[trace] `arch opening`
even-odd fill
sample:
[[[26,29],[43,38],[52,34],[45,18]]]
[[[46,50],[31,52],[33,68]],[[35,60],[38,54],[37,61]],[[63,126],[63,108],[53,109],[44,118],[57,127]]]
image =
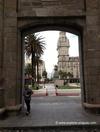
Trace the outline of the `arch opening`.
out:
[[[84,66],[83,61],[83,31],[82,27],[77,25],[78,26],[74,25],[69,25],[65,26],[52,24],[53,25],[45,25],[47,24],[39,26],[34,25],[36,26],[31,26],[29,25],[24,28],[23,27],[23,31],[21,28],[22,40],[22,55],[24,58],[23,53],[23,47],[24,49],[23,44],[25,36],[29,35],[28,34],[41,32],[46,31],[51,31],[49,30],[56,31],[60,31],[72,33],[78,36],[79,50],[80,67],[80,75],[81,91],[81,96],[82,102],[85,102],[86,100],[85,93],[84,78],[83,64]],[[23,67],[22,65],[22,76],[23,74],[22,79],[23,84],[22,87],[24,87],[24,80],[23,82],[24,78],[24,74]],[[23,63],[22,64],[23,66]]]

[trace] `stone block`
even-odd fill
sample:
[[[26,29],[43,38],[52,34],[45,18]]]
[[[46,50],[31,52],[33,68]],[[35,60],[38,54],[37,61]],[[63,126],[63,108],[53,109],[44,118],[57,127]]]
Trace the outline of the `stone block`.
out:
[[[34,16],[36,16],[36,12],[34,10],[30,11],[28,11],[22,10],[19,14],[18,16],[21,17]]]
[[[98,4],[98,0],[88,0],[86,1],[87,9],[92,8],[90,9],[99,8]]]
[[[30,8],[33,8],[42,7],[42,2],[39,0],[37,1],[25,1],[21,2],[21,6],[22,8],[20,9],[25,9],[27,7],[30,11]]]
[[[92,16],[93,15],[94,16],[98,14],[98,9],[96,8],[92,9],[90,8],[88,9],[87,10],[86,15],[88,16]]]
[[[59,0],[40,0],[43,2],[59,2]]]
[[[10,17],[17,18],[17,14],[16,11],[15,11],[12,9],[6,9],[5,12],[5,18],[6,18]]]
[[[5,54],[6,59],[4,61],[4,65],[6,68],[6,63],[9,67],[13,68],[16,67],[17,61],[16,63],[17,59],[17,56],[15,52],[7,52],[9,53]],[[14,68],[14,70],[15,70],[15,69]]]
[[[76,10],[72,9],[70,10],[66,8],[68,7],[59,7],[58,6],[54,7],[42,8],[37,9],[39,8],[33,10],[36,11],[36,16],[73,16],[82,15],[83,13],[83,11],[81,10]]]
[[[99,50],[95,50],[91,48],[92,49],[87,49],[87,51],[85,51],[84,56],[84,58],[89,59],[93,58],[91,57],[96,58],[100,58],[100,52],[99,54],[100,51]],[[96,52],[95,53],[95,51],[96,51]]]
[[[7,31],[8,27],[4,32],[5,34],[5,38],[8,38],[5,40],[8,40],[8,43],[11,43],[9,42],[12,38],[12,35],[14,39],[15,38],[17,37],[16,31],[10,32],[7,33]]]
[[[89,25],[93,25],[91,26],[98,25],[99,19],[97,15],[93,16],[94,15],[90,16],[87,16],[86,19],[86,24]]]
[[[12,27],[9,26],[5,28],[4,33],[4,34],[6,33],[10,34],[8,33],[13,33],[17,31],[17,27],[16,26]],[[6,35],[5,34],[5,36],[6,36]]]
[[[9,8],[13,9],[12,8],[15,10],[16,10],[17,4],[17,0],[9,0],[11,1],[8,0],[3,1],[5,2],[5,9]]]
[[[85,66],[90,66],[88,67],[94,66],[92,67],[96,66],[100,66],[100,60],[99,62],[100,58],[94,58],[86,59],[85,57]]]
[[[5,27],[16,27],[17,29],[17,19],[15,18],[6,18],[5,21]]]
[[[19,12],[21,12],[18,14],[22,14],[23,11],[25,17],[26,16],[35,16],[31,14],[34,12],[32,11],[36,12],[37,16],[65,16],[82,14],[83,12],[84,5],[83,4],[83,0],[76,0],[70,1],[68,0],[64,1],[66,0],[61,1],[57,0],[48,0],[38,1],[40,0],[36,1],[29,1],[23,0],[25,1],[21,1],[19,5],[19,10],[20,8]],[[29,14],[27,14],[27,12],[32,12]],[[26,15],[25,13],[26,11]]]
[[[54,6],[52,7],[59,6],[61,5],[61,1],[60,1],[54,0],[56,1],[43,1],[42,5],[44,6],[42,7]]]
[[[11,36],[8,38],[5,37],[4,42],[5,48],[4,46],[5,52],[9,52],[8,53],[12,51],[15,52],[16,52],[17,45],[16,38],[11,38]],[[13,37],[13,36],[12,35],[12,37]]]

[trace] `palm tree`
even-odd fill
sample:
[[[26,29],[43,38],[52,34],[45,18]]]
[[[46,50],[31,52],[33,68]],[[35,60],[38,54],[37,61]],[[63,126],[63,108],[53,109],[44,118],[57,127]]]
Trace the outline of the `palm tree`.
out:
[[[45,46],[44,48],[45,43],[46,42],[44,42],[42,37],[35,34],[29,34],[29,35],[25,37],[25,50],[26,56],[30,57],[31,56],[32,70],[32,77],[34,80],[35,82],[36,80],[36,58],[38,58],[39,56],[39,59],[44,52]],[[34,82],[33,83],[34,85]]]
[[[25,69],[25,74],[29,74],[28,75],[30,74],[31,76],[32,72],[32,66],[29,62],[25,67],[24,71]]]
[[[42,60],[38,57],[37,56],[36,61],[37,73],[37,82],[39,85],[39,75],[40,77],[39,72],[39,65],[43,64],[43,60]]]

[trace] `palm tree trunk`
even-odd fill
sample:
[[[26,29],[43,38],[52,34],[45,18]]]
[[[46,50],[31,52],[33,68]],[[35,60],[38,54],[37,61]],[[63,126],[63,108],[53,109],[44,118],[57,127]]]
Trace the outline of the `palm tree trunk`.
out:
[[[37,59],[37,84],[39,84],[39,64]]]
[[[32,55],[32,83],[33,87],[36,80],[35,67],[35,52],[33,50]]]

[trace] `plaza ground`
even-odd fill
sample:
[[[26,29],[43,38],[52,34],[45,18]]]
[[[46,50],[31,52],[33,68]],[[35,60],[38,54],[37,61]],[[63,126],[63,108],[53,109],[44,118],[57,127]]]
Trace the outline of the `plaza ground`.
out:
[[[84,123],[84,124],[88,122],[90,124],[100,124],[100,115],[96,115],[88,113],[83,109],[81,104],[81,100],[80,96],[47,96],[43,97],[32,97],[31,104],[31,114],[28,116],[26,116],[25,111],[26,113],[26,109],[25,105],[24,108],[22,112],[19,115],[10,117],[0,121],[0,126],[5,127],[20,127],[27,126],[25,127],[32,126],[54,126],[61,125],[58,123],[62,123],[62,125],[68,125],[68,123]]]
[[[73,87],[73,89],[56,89],[54,84],[53,83],[51,84],[44,84],[46,85],[42,84],[41,85],[42,88],[38,90],[33,90],[33,96],[65,96],[63,95],[68,96],[72,96],[70,95],[74,96],[72,95],[77,96],[79,96],[81,94],[81,90],[82,89],[78,88],[77,89],[77,84],[71,84],[69,85]],[[78,86],[79,88],[79,84]]]

